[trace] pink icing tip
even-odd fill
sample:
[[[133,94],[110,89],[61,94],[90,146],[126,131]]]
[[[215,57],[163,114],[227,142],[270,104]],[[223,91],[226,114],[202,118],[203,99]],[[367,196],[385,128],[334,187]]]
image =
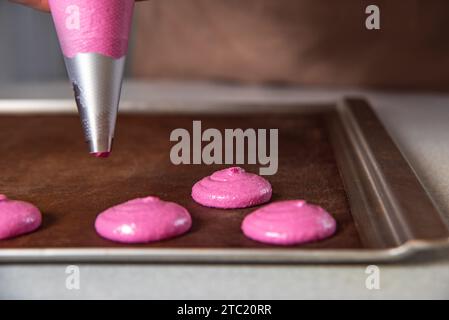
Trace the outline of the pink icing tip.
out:
[[[96,153],[90,153],[94,156],[98,158],[108,158],[110,154],[110,152],[98,152]]]
[[[110,208],[99,214],[95,222],[95,228],[98,234],[104,238],[117,242],[128,243],[145,243],[163,240],[178,236],[188,231],[191,227],[192,221],[189,212],[183,207],[175,203],[161,200],[156,197],[146,197],[132,200]]]
[[[41,225],[42,219],[41,214],[38,208],[31,204],[23,201],[10,200],[4,195],[0,195],[0,240],[12,238],[24,234],[29,233],[37,229]]]
[[[246,216],[242,224],[242,230],[247,237],[260,242],[279,245],[289,245],[306,243],[321,240],[332,236],[336,231],[336,222],[334,218],[321,207],[309,204],[303,200],[291,200],[276,202],[265,206],[257,210]]]
[[[255,174],[249,173],[239,167],[233,167],[215,172],[210,176],[204,178],[196,183],[192,188],[192,198],[198,203],[207,207],[226,208],[243,208],[253,206],[267,202],[271,199],[272,193],[272,189],[270,183],[265,179]]]

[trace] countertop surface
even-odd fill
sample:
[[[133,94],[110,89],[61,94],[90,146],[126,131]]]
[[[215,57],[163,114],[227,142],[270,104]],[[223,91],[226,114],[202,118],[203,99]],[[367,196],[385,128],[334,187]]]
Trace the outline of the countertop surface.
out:
[[[380,278],[380,289],[368,290],[365,284],[368,276],[366,265],[293,265],[287,266],[265,265],[256,266],[250,265],[101,265],[86,264],[79,266],[80,290],[68,290],[65,283],[73,269],[66,270],[67,265],[0,265],[0,298],[93,298],[230,299],[235,298],[252,299],[346,298],[449,298],[449,251],[441,251],[405,263],[379,266]],[[150,109],[174,112],[206,108],[219,111],[227,104],[249,103],[263,106],[309,102],[333,102],[345,96],[366,96],[435,203],[449,224],[449,129],[449,95],[434,93],[407,93],[366,91],[351,89],[331,90],[327,89],[247,87],[219,84],[199,83],[167,83],[125,82],[121,110]],[[65,82],[44,84],[17,84],[0,87],[0,113],[23,112],[75,112],[75,108],[70,87]]]

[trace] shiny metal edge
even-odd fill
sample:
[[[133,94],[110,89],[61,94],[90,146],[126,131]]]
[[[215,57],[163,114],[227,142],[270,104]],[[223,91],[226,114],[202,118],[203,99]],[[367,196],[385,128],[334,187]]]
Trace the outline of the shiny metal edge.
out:
[[[257,103],[242,103],[204,102],[188,102],[174,101],[170,102],[162,101],[140,102],[128,100],[121,100],[119,114],[193,114],[197,113],[218,114],[252,113],[269,112],[273,112],[273,102],[265,104]],[[71,99],[0,99],[0,115],[41,115],[62,114],[73,115],[77,114],[77,109],[75,101]],[[322,101],[318,101],[313,103],[299,102],[281,102],[277,103],[276,112],[283,113],[294,111],[297,112],[319,112],[333,107],[332,102]]]
[[[410,241],[396,248],[376,250],[359,249],[355,250],[350,249],[328,250],[294,250],[286,248],[265,249],[172,249],[146,248],[142,249],[128,248],[110,248],[106,249],[96,248],[76,248],[18,249],[0,249],[0,263],[65,263],[69,262],[86,263],[184,263],[233,264],[302,264],[306,263],[339,264],[382,263],[393,263],[406,260],[413,257],[417,254],[431,250],[444,249],[449,248],[449,239],[434,241],[422,241],[416,240]]]

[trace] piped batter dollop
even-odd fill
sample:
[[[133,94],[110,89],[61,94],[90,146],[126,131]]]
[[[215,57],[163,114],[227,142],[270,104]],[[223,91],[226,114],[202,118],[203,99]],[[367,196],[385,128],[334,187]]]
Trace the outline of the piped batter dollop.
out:
[[[192,189],[192,198],[198,203],[204,206],[211,207],[228,209],[235,208],[242,208],[249,207],[265,203],[271,199],[272,193],[272,188],[270,183],[262,177],[255,174],[246,172],[245,170],[239,167],[233,167],[227,169],[221,170],[214,173],[210,176],[208,176],[197,182]]]
[[[248,238],[265,243],[279,245],[288,245],[301,244],[321,240],[330,237],[335,233],[337,228],[335,219],[326,211],[322,208],[318,206],[310,204],[303,200],[290,200],[286,201],[275,202],[258,209],[246,216],[242,224],[242,231]]]
[[[12,238],[28,233],[32,232],[39,228],[42,222],[42,217],[41,213],[37,207],[30,203],[22,201],[8,199],[5,195],[0,195],[0,240]]]
[[[176,203],[164,201],[156,197],[150,196],[149,197],[134,199],[110,208],[98,215],[95,224],[95,228],[98,234],[103,237],[110,240],[123,243],[146,243],[164,240],[178,236],[183,234],[191,228],[192,220],[188,210]]]

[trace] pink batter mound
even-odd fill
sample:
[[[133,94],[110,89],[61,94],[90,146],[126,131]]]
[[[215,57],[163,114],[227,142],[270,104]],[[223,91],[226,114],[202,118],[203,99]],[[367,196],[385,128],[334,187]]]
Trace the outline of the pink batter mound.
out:
[[[21,201],[10,200],[4,195],[0,195],[0,240],[12,238],[24,234],[29,233],[37,229],[41,225],[42,217],[38,208],[29,203]]]
[[[181,235],[188,231],[192,224],[191,216],[185,208],[175,203],[163,201],[156,197],[138,198],[110,208],[98,215],[95,223],[95,227],[98,234],[107,239],[118,242],[127,243],[145,243],[163,240]]]
[[[200,204],[208,207],[223,208],[244,208],[268,202],[271,198],[272,194],[272,189],[270,183],[265,179],[255,174],[245,172],[243,168],[236,167],[221,170],[214,173],[210,176],[204,178],[196,183],[192,189],[192,198]]]
[[[332,216],[319,206],[312,205],[303,200],[278,201],[258,209],[247,216],[242,223],[242,230],[247,237],[260,242],[279,245],[289,245],[305,243],[324,239],[333,235],[336,230],[336,222]]]

